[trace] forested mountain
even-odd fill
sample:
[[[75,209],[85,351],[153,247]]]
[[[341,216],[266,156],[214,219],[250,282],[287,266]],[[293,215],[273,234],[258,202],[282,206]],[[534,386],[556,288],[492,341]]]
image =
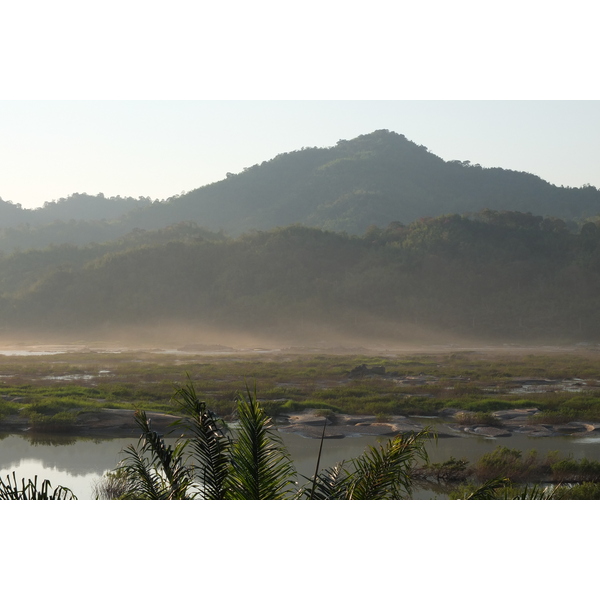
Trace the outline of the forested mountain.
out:
[[[393,221],[408,223],[422,217],[453,213],[477,212],[483,209],[510,210],[569,219],[588,217],[600,213],[600,191],[593,187],[570,189],[556,187],[534,175],[496,168],[485,169],[467,162],[445,161],[399,134],[383,130],[348,141],[342,140],[333,148],[308,148],[278,156],[212,185],[201,188],[143,212],[140,216],[155,224],[168,212],[179,220],[190,219],[210,228],[221,228],[233,234],[253,229],[263,230],[295,223],[337,231],[361,234],[371,225],[383,227]]]
[[[44,251],[18,252],[0,259],[0,321],[5,335],[30,329],[35,331],[84,332],[132,325],[146,328],[179,321],[192,331],[195,325],[238,330],[282,337],[304,331],[318,331],[320,337],[336,330],[347,335],[385,337],[399,342],[434,333],[439,341],[447,336],[504,341],[569,341],[600,340],[600,228],[589,222],[577,233],[569,232],[563,221],[516,212],[487,210],[469,217],[453,215],[418,220],[406,226],[397,223],[384,228],[371,227],[363,237],[295,226],[244,235],[236,239],[215,236],[189,224],[154,233],[141,232],[117,242],[74,249],[50,248]]]
[[[531,174],[496,168],[483,168],[465,161],[446,161],[397,133],[381,130],[349,140],[341,140],[331,148],[307,148],[283,154],[235,174],[229,173],[226,179],[162,201],[152,201],[148,198],[109,198],[77,194],[31,211],[6,202],[0,202],[0,252],[17,248],[42,247],[51,243],[105,242],[135,229],[158,229],[184,221],[192,221],[203,227],[235,235],[252,230],[268,230],[274,227],[296,224],[362,235],[370,225],[384,227],[394,221],[408,224],[420,218],[454,213],[461,214],[487,209],[525,212],[567,220],[582,219],[600,214],[600,191],[594,187],[568,188],[554,186]]]
[[[399,134],[382,130],[347,141],[343,140],[331,148],[308,148],[280,155],[271,160],[251,167],[236,175],[231,174],[224,180],[148,207],[124,219],[131,224],[144,228],[157,227],[189,219],[209,229],[221,229],[234,235],[251,230],[268,230],[277,226],[300,224],[335,231],[362,234],[371,225],[383,227],[393,221],[408,223],[422,217],[453,213],[477,212],[483,209],[510,210],[569,219],[588,217],[600,213],[600,191],[592,186],[572,189],[556,187],[531,174],[495,168],[485,169],[467,162],[445,161]]]
[[[62,198],[55,202],[46,202],[43,207],[35,209],[23,209],[20,205],[0,200],[0,252],[8,252],[33,248],[44,248],[51,244],[87,244],[91,242],[103,242],[116,239],[135,229],[130,223],[121,219],[126,215],[134,215],[144,207],[150,206],[153,202],[148,198],[112,197],[108,198],[101,194],[94,196],[86,194],[74,194],[66,198]]]
[[[3,227],[10,227],[22,225],[37,226],[45,225],[58,220],[65,221],[76,220],[80,221],[115,220],[136,209],[150,205],[153,201],[149,198],[113,197],[106,197],[101,192],[95,196],[87,194],[75,193],[67,197],[51,202],[45,202],[42,208],[30,209],[23,209],[20,204],[15,204],[0,199],[0,222]]]
[[[16,337],[26,331],[81,335],[132,326],[147,329],[164,324],[180,323],[191,333],[196,326],[249,332],[282,339],[302,333],[326,337],[329,333],[390,339],[396,342],[459,338],[504,341],[600,341],[600,216],[600,191],[593,187],[558,188],[533,175],[453,161],[447,162],[396,133],[382,130],[325,148],[308,148],[284,154],[215,183],[164,201],[77,194],[32,211],[0,200],[0,336]]]

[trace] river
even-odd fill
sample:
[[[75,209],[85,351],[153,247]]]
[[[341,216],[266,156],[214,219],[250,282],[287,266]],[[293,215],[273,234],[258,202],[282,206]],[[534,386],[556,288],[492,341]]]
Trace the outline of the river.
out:
[[[93,495],[93,484],[107,471],[114,468],[123,455],[121,450],[129,444],[136,444],[137,438],[104,439],[100,438],[37,438],[11,434],[0,439],[0,475],[5,479],[6,475],[15,471],[18,478],[32,478],[37,474],[39,482],[47,478],[55,485],[63,485],[70,488],[79,499],[91,499]],[[570,437],[532,438],[514,435],[506,438],[489,439],[471,436],[467,437],[440,438],[437,442],[431,441],[426,444],[431,461],[440,462],[451,457],[467,459],[472,462],[500,445],[518,449],[524,452],[534,448],[542,457],[549,451],[558,450],[563,457],[571,456],[576,459],[586,458],[600,460],[600,437],[574,438]],[[368,446],[386,439],[366,436],[324,440],[321,468],[331,466],[339,461],[360,455]],[[295,434],[280,434],[293,459],[298,473],[311,477],[314,473],[320,440],[304,438]],[[432,492],[422,490],[415,493],[416,500],[435,497]],[[305,483],[305,478],[299,477],[299,483]]]

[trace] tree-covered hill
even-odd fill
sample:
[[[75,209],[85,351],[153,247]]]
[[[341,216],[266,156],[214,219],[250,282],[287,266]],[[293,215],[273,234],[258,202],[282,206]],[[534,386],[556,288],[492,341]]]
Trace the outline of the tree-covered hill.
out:
[[[429,333],[428,340],[458,338],[506,341],[583,341],[600,339],[600,228],[589,222],[577,233],[570,232],[561,220],[516,212],[487,210],[470,217],[453,215],[418,220],[407,226],[397,223],[384,228],[371,227],[363,237],[296,226],[249,234],[236,238],[213,237],[189,224],[160,233],[138,233],[139,239],[80,248],[64,255],[60,248],[19,253],[0,259],[0,279],[4,292],[0,298],[2,332],[36,331],[81,332],[124,326],[150,327],[179,321],[191,329],[196,325],[282,336],[311,331],[326,337],[328,332],[343,332],[346,338],[370,336],[403,342]]]
[[[531,174],[495,168],[485,168],[465,162],[453,161],[447,162],[402,136],[384,129],[348,141],[342,140],[330,148],[308,148],[280,155],[271,160],[251,167],[236,175],[231,174],[224,180],[147,208],[138,213],[134,219],[141,219],[142,227],[159,226],[169,220],[193,220],[206,227],[236,234],[253,229],[264,230],[296,223],[336,231],[361,234],[371,225],[382,227],[393,221],[408,223],[422,217],[453,213],[477,212],[484,209],[518,211],[569,219],[588,217],[600,213],[600,191],[591,186],[573,189],[554,186]]]
[[[30,211],[4,201],[0,202],[0,251],[8,252],[17,248],[41,248],[51,243],[70,243],[103,242],[115,239],[135,229],[158,229],[184,221],[193,221],[205,228],[224,231],[231,235],[295,224],[362,235],[370,225],[384,227],[394,220],[407,224],[423,217],[434,217],[444,214],[478,212],[484,209],[526,212],[569,220],[580,220],[600,214],[600,191],[594,187],[569,188],[557,187],[532,174],[496,168],[483,168],[465,161],[446,161],[399,134],[384,129],[349,140],[341,140],[331,148],[307,148],[282,154],[235,174],[230,173],[223,180],[162,201],[76,194]]]

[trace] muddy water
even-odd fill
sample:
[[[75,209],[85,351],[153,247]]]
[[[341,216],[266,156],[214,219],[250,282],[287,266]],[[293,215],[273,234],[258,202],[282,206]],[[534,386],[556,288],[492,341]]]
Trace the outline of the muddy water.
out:
[[[37,439],[16,435],[8,435],[0,439],[0,475],[4,479],[7,474],[15,471],[18,478],[32,478],[37,474],[39,482],[47,478],[55,485],[63,485],[70,488],[80,499],[91,499],[93,495],[93,484],[107,471],[113,468],[123,456],[120,451],[129,444],[137,442],[137,438],[104,439]],[[487,439],[476,437],[444,438],[434,442],[429,442],[427,447],[431,460],[435,462],[446,460],[452,456],[474,462],[482,455],[501,445],[521,450],[525,453],[534,448],[541,456],[550,451],[558,450],[561,456],[571,456],[576,459],[586,458],[600,460],[600,437],[588,438],[557,437],[549,438],[531,438],[516,435],[507,438]],[[332,466],[338,461],[358,456],[369,446],[387,438],[361,437],[325,440],[320,468]],[[295,434],[280,434],[289,451],[299,473],[306,476],[313,476],[315,469],[320,440],[302,438]],[[417,499],[435,497],[435,493],[425,491],[414,494]],[[302,484],[307,481],[302,477],[297,480]]]

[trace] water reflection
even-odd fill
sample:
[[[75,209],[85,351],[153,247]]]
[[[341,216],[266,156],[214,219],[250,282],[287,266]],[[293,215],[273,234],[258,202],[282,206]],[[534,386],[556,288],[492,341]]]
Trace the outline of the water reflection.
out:
[[[91,499],[95,482],[105,473],[114,468],[123,457],[122,449],[131,444],[135,444],[138,438],[77,438],[61,436],[22,436],[12,434],[0,436],[0,475],[5,479],[6,475],[15,471],[18,478],[32,478],[38,475],[38,481],[48,478],[54,485],[62,485],[71,489],[79,499]],[[600,460],[600,438],[575,438],[569,437],[531,438],[516,435],[508,438],[489,439],[476,437],[441,438],[436,441],[427,442],[427,449],[432,462],[441,462],[453,457],[466,459],[473,463],[484,454],[499,446],[518,449],[525,453],[534,448],[541,457],[550,451],[558,451],[561,456],[581,459]],[[280,433],[281,437],[292,457],[299,475],[298,484],[306,483],[305,477],[314,476],[320,440],[303,438],[295,434]],[[332,467],[337,462],[359,456],[368,446],[378,443],[383,443],[389,438],[361,437],[324,440],[320,468]],[[432,488],[415,492],[416,499],[440,497],[441,491]]]
[[[129,444],[137,442],[137,438],[104,439],[94,438],[63,438],[63,442],[59,444],[56,437],[39,437],[10,435],[0,440],[0,474],[3,478],[14,471],[19,479],[38,477],[38,481],[49,479],[53,485],[62,485],[71,489],[79,499],[92,499],[93,483],[107,471],[114,468],[122,457],[121,450]]]

